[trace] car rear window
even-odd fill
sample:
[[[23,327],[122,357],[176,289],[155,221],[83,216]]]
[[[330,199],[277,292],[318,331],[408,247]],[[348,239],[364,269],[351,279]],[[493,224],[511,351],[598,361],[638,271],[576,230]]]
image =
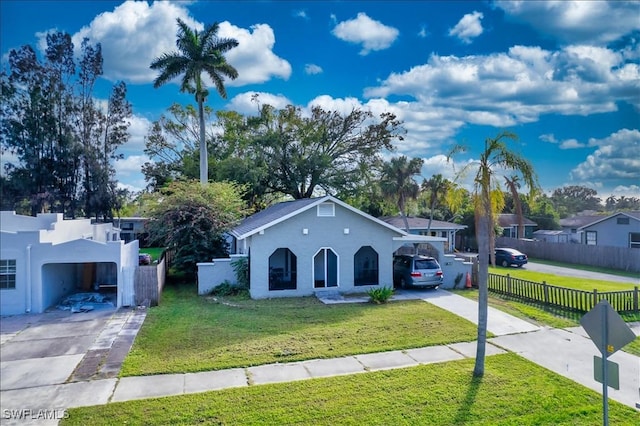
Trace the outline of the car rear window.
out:
[[[418,260],[415,260],[415,269],[438,269],[439,267],[438,263],[434,260],[422,259]]]

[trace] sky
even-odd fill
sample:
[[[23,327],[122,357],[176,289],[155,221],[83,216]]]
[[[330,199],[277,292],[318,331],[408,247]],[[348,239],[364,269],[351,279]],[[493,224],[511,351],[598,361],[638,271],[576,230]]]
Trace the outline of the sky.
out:
[[[207,104],[215,110],[233,110],[246,114],[258,113],[251,96],[258,93],[260,101],[281,108],[292,103],[307,112],[315,105],[347,114],[355,107],[376,113],[391,112],[403,121],[407,134],[385,158],[397,155],[424,158],[423,178],[438,173],[452,180],[467,163],[477,161],[486,141],[505,130],[518,134],[519,142],[508,145],[531,162],[546,193],[567,185],[581,185],[595,189],[603,200],[610,195],[640,197],[640,2],[560,1],[165,1],[33,1],[3,0],[0,4],[0,51],[2,66],[6,71],[8,52],[28,43],[42,53],[48,31],[65,31],[72,35],[76,49],[84,37],[102,45],[105,72],[95,94],[105,100],[114,81],[125,80],[133,110],[129,142],[120,149],[125,158],[115,164],[119,184],[134,191],[146,187],[140,165],[149,160],[144,153],[144,138],[150,125],[174,103],[195,104],[193,96],[180,93],[177,82],[153,89],[156,72],[148,68],[153,59],[175,49],[176,17],[198,30],[218,21],[220,37],[234,37],[240,44],[226,54],[227,61],[238,70],[239,78],[225,81],[228,96],[225,100],[212,90]],[[468,151],[447,162],[446,155],[456,143],[468,146]],[[459,182],[471,189],[469,176]],[[4,153],[2,163],[16,159]]]

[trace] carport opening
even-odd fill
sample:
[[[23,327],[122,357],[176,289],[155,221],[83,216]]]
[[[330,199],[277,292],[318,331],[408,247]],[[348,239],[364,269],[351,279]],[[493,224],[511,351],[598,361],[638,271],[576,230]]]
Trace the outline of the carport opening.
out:
[[[88,263],[51,263],[42,265],[42,288],[43,306],[47,308],[58,305],[64,298],[76,293],[99,293],[106,298],[116,306],[117,302],[117,265],[113,262],[90,262]]]
[[[432,257],[440,262],[440,254],[439,250],[432,245],[428,243],[421,243],[417,244],[404,244],[394,252],[394,256],[399,255],[412,255],[416,254],[424,256]]]

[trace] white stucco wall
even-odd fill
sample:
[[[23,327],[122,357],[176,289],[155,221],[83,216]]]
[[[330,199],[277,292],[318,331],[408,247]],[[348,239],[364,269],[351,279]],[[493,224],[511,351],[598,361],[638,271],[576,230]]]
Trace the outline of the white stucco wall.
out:
[[[466,276],[467,273],[471,274],[473,265],[471,262],[467,262],[463,259],[451,254],[445,254],[439,262],[443,271],[443,283],[440,287],[444,289],[464,288]],[[455,280],[458,274],[462,274],[461,279],[456,287]]]
[[[222,258],[218,259],[215,259],[211,262],[198,263],[198,294],[202,295],[210,293],[215,288],[224,282],[227,281],[232,284],[236,284],[236,277],[232,265],[232,259],[228,258]]]
[[[2,212],[2,229],[0,237],[0,259],[16,259],[16,289],[0,289],[0,315],[13,315],[28,312],[39,313],[57,303],[62,296],[80,289],[83,281],[82,270],[84,263],[110,264],[114,266],[113,283],[118,285],[118,306],[126,306],[134,304],[134,283],[135,273],[138,263],[138,241],[126,244],[118,238],[118,230],[110,224],[91,225],[89,219],[62,221],[62,214],[47,214],[34,217],[16,215],[12,212]],[[111,266],[99,265],[108,270]]]
[[[245,241],[250,249],[251,297],[258,298],[312,295],[322,289],[315,289],[313,283],[313,257],[322,248],[331,248],[338,256],[338,287],[328,287],[344,293],[367,291],[372,286],[354,286],[354,255],[362,246],[371,246],[378,254],[379,286],[392,286],[392,270],[393,238],[401,234],[336,204],[334,217],[318,217],[316,206],[265,230],[263,234],[254,234]],[[288,248],[296,255],[297,267],[297,290],[268,290],[269,256],[279,248]]]

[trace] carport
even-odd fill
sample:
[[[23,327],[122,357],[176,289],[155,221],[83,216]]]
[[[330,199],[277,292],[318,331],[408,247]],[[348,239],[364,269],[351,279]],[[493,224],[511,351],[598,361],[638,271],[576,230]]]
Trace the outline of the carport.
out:
[[[461,280],[465,277],[467,273],[471,274],[472,264],[454,254],[445,254],[444,250],[447,238],[429,236],[415,235],[411,234],[400,237],[393,237],[393,246],[394,254],[412,254],[417,253],[433,257],[438,260],[443,271],[444,277],[444,281],[441,287],[446,289],[450,289],[460,285]]]
[[[62,298],[71,294],[81,292],[97,292],[104,293],[115,306],[117,302],[117,264],[113,262],[65,262],[63,263],[47,263],[42,266],[42,304],[45,309],[58,304]]]

